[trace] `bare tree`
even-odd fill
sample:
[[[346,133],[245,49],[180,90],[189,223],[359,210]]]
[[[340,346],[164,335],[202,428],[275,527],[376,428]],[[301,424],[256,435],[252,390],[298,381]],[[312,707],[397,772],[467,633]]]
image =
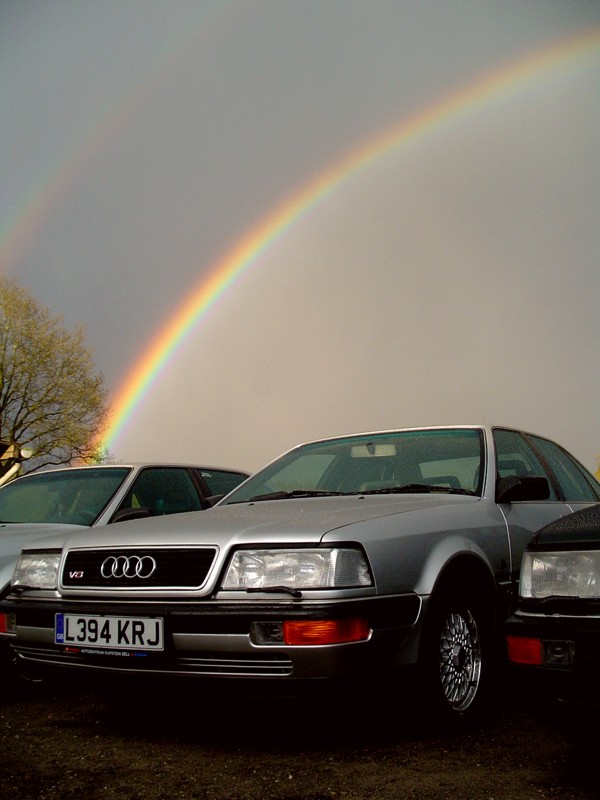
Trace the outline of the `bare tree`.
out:
[[[24,471],[32,471],[46,465],[67,464],[74,461],[97,462],[103,460],[98,445],[99,437],[107,425],[108,411],[103,375],[95,372],[91,353],[85,346],[83,328],[79,326],[71,333],[64,329],[62,317],[54,317],[25,290],[6,277],[0,276],[0,437],[4,454],[0,463],[0,476],[21,460],[20,450],[26,448],[32,455],[24,464]]]

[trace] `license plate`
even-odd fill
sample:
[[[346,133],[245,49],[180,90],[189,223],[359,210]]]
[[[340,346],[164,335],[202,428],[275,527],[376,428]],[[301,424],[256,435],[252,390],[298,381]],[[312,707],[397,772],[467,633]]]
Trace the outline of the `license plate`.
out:
[[[163,618],[149,618],[79,615],[57,613],[55,619],[55,644],[123,650],[163,650]]]

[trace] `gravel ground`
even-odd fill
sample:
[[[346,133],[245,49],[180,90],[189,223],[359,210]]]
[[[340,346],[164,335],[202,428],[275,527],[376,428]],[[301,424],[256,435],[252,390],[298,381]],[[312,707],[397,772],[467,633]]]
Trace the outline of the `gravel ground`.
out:
[[[8,800],[174,800],[178,798],[210,800],[436,800],[597,800],[599,794],[593,754],[597,746],[597,735],[591,734],[582,742],[572,721],[552,713],[544,716],[508,695],[499,711],[478,728],[452,735],[418,730],[410,717],[393,717],[383,705],[370,707],[366,696],[358,697],[341,709],[321,702],[243,698],[207,703],[174,694],[161,699],[144,694],[139,702],[107,703],[102,696],[66,686],[16,692],[5,682],[5,697],[0,703],[0,735],[3,755],[0,768],[0,795]]]

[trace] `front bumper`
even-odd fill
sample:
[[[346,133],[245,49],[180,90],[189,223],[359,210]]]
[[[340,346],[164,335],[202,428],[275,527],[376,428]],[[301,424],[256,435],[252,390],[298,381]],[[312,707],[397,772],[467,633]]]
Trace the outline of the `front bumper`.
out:
[[[510,668],[515,678],[528,693],[538,697],[547,696],[571,703],[600,704],[600,687],[598,679],[600,672],[600,615],[548,615],[518,611],[506,621],[504,629],[506,637]]]
[[[150,602],[36,601],[25,597],[5,600],[0,605],[0,611],[14,621],[13,632],[2,634],[10,643],[18,663],[28,671],[72,668],[112,673],[182,676],[244,680],[307,681],[352,677],[416,662],[423,599],[414,594],[380,598],[335,599],[331,601],[247,602]],[[87,646],[78,648],[56,644],[53,639],[56,613],[105,616],[158,617],[163,618],[165,643],[163,652],[115,650]],[[288,620],[345,620],[364,617],[368,622],[369,636],[360,641],[320,645],[288,645],[281,643],[257,643],[254,630],[269,630]]]

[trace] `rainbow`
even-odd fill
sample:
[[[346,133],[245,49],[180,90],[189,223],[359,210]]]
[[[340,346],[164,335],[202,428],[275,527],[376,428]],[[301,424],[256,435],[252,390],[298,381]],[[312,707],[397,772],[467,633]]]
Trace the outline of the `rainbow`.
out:
[[[174,72],[181,67],[202,38],[218,36],[222,27],[227,25],[235,11],[234,0],[222,0],[220,5],[212,8],[199,8],[196,21],[174,47],[159,54],[156,64],[147,77],[129,84],[120,91],[119,96],[97,114],[88,127],[87,131],[65,149],[66,155],[56,160],[25,196],[21,203],[5,219],[0,230],[0,272],[7,274],[22,257],[24,252],[38,230],[61,200],[82,176],[89,163],[96,157],[106,143],[119,134],[134,120],[139,112],[161,86],[166,84]]]
[[[100,447],[109,452],[163,368],[187,336],[201,321],[224,293],[279,239],[310,210],[327,198],[345,181],[392,151],[444,126],[448,126],[472,110],[497,103],[501,98],[518,91],[532,89],[550,73],[567,63],[575,68],[592,64],[600,51],[600,29],[595,29],[509,64],[427,107],[409,119],[397,124],[341,158],[289,197],[236,244],[200,281],[196,288],[167,323],[157,334],[113,397],[111,421],[101,440]]]

